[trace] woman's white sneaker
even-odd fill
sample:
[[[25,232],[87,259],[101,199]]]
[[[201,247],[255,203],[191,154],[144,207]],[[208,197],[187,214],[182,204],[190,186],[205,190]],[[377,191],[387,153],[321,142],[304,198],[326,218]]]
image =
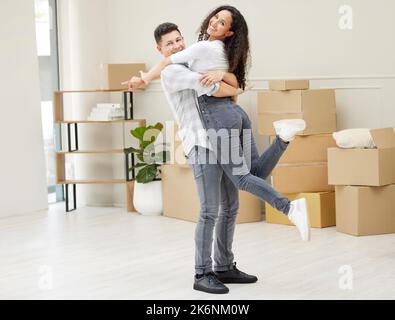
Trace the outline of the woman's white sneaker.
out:
[[[287,142],[293,140],[296,134],[306,129],[306,124],[304,120],[302,119],[282,119],[284,120],[280,120],[273,122],[273,125],[277,135],[283,140]]]
[[[303,241],[310,241],[310,226],[308,214],[306,201],[305,198],[301,198],[290,202],[290,209],[288,215],[289,220],[294,223],[297,228],[299,231]]]

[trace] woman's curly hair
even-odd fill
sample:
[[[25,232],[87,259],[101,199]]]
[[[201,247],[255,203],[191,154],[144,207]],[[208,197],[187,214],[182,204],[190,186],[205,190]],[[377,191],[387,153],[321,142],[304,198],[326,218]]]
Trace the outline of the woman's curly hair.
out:
[[[224,42],[225,46],[225,50],[229,64],[229,72],[234,73],[238,81],[239,87],[244,90],[246,85],[246,73],[250,63],[250,50],[248,34],[248,26],[242,14],[234,7],[225,5],[217,8],[209,14],[201,24],[198,41],[207,40],[209,37],[207,31],[210,19],[222,10],[226,10],[230,12],[232,16],[232,24],[230,30],[235,33],[231,36],[226,38]]]

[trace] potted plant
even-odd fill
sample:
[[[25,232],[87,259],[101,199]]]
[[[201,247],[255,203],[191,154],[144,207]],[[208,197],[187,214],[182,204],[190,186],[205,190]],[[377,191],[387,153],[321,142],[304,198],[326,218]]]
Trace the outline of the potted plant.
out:
[[[162,198],[162,184],[159,176],[161,172],[160,167],[164,163],[169,159],[169,152],[165,149],[166,143],[157,143],[157,138],[163,128],[162,123],[158,123],[153,126],[140,126],[130,131],[130,134],[139,141],[139,149],[131,147],[124,149],[125,153],[135,155],[139,162],[129,168],[129,171],[134,170],[138,171],[135,177],[135,182],[133,200],[134,207],[139,214],[150,215],[160,215],[163,209]]]

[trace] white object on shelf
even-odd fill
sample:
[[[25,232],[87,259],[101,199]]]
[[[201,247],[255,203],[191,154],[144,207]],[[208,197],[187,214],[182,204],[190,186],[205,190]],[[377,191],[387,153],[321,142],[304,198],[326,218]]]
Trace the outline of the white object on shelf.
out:
[[[97,103],[96,106],[96,108],[101,109],[122,109],[120,105],[121,104],[109,103]]]
[[[123,119],[124,117],[124,110],[119,104],[107,103],[98,103],[91,111],[90,115],[88,116],[88,120],[91,121],[107,121]]]
[[[90,116],[86,119],[89,121],[109,121],[118,120],[122,120],[124,119],[123,115],[122,117],[104,116],[96,115],[92,115],[94,116]]]
[[[143,215],[161,215],[163,210],[162,195],[162,181],[154,181],[147,183],[139,183],[135,180],[134,187],[133,204],[137,212]]]

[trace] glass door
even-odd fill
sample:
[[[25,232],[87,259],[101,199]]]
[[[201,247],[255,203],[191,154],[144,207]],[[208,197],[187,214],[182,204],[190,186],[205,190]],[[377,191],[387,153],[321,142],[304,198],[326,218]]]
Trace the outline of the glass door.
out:
[[[36,32],[37,52],[39,60],[40,85],[41,93],[41,103],[42,125],[47,173],[48,199],[49,203],[52,203],[63,200],[63,193],[62,186],[56,186],[56,179],[55,151],[60,149],[61,139],[59,127],[53,121],[53,91],[59,90],[59,73],[58,52],[57,29],[57,11],[56,0],[35,0],[35,16]]]

